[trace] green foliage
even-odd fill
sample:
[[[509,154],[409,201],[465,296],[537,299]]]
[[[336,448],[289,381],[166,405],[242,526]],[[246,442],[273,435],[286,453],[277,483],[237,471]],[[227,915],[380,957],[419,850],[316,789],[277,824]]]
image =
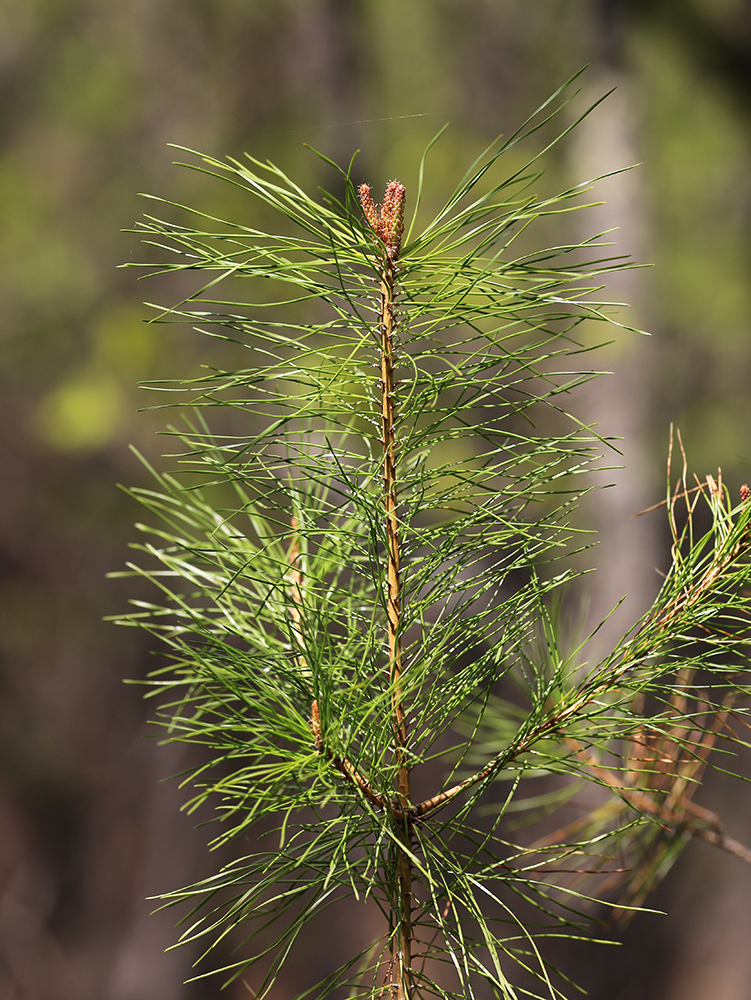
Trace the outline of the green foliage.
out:
[[[321,997],[347,985],[352,996],[474,996],[482,981],[502,997],[563,995],[539,950],[547,936],[582,935],[598,885],[589,886],[612,857],[631,857],[625,906],[642,899],[693,832],[732,850],[719,825],[690,801],[708,754],[746,692],[749,504],[732,509],[723,486],[710,479],[692,494],[684,478],[669,498],[674,561],[652,611],[606,657],[588,665],[583,643],[566,644],[555,608],[559,591],[575,574],[563,559],[582,544],[570,517],[606,442],[566,412],[567,396],[596,373],[583,366],[590,323],[613,321],[597,295],[601,274],[625,264],[603,256],[596,241],[517,252],[518,236],[542,217],[581,207],[582,185],[540,202],[532,192],[540,154],[495,180],[506,154],[567,106],[559,91],[507,140],[494,143],[476,160],[433,220],[421,220],[424,157],[404,244],[377,235],[361,211],[352,165],[336,174],[337,193],[312,199],[272,163],[204,158],[198,169],[236,185],[282,215],[280,236],[187,210],[189,225],[149,218],[138,230],[167,257],[160,270],[198,272],[201,288],[178,306],[158,310],[157,322],[187,322],[248,352],[246,367],[152,388],[180,392],[177,470],[132,493],[153,514],[133,572],[152,581],[160,596],[118,619],[158,636],[167,659],[150,677],[167,737],[205,746],[205,762],[188,777],[194,787],[191,809],[209,801],[216,811],[215,845],[238,837],[238,859],[205,882],[166,895],[167,904],[191,904],[182,940],[203,939],[208,951],[239,927],[238,955],[223,971],[232,980],[257,965],[253,989],[269,992],[300,933],[328,906],[351,895],[383,911],[383,936],[310,989]],[[586,816],[543,840],[514,844],[512,819],[535,820],[569,803],[584,780],[602,789]],[[712,526],[694,535],[695,506],[703,497]],[[410,791],[414,774],[434,789],[420,801]],[[676,511],[685,496],[689,515],[682,524]]]

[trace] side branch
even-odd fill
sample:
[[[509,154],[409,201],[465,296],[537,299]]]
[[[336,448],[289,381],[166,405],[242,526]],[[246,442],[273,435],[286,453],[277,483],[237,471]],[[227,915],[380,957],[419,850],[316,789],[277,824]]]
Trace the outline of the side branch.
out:
[[[302,615],[304,581],[300,554],[297,517],[292,516],[291,521],[292,536],[287,558],[290,567],[288,592],[291,624],[290,630],[293,649],[296,649],[295,662],[302,676],[306,679],[311,680],[311,671],[305,655],[303,640],[303,613]],[[368,799],[381,810],[389,805],[384,798],[372,789],[370,783],[346,757],[339,757],[326,747],[321,728],[318,700],[314,699],[311,705],[310,727],[313,735],[316,750],[323,755]]]
[[[624,784],[612,770],[602,763],[576,739],[565,738],[566,743],[599,783],[604,784],[623,800],[633,810],[649,816],[668,829],[680,830],[714,845],[740,858],[751,865],[751,850],[732,838],[726,836],[720,818],[714,813],[685,798],[680,798],[673,807],[659,802],[647,791]]]
[[[746,863],[751,865],[751,850],[732,838],[728,837],[723,833],[721,828],[717,829],[705,827],[697,827],[690,830],[693,835],[739,858]]]
[[[340,757],[335,754],[326,746],[321,729],[318,701],[314,700],[311,707],[311,715],[310,726],[317,751],[323,755],[372,803],[380,809],[387,809],[390,805],[381,795],[374,791],[370,783],[346,757]]]
[[[478,771],[462,781],[413,807],[409,812],[415,820],[424,818],[451,801],[463,792],[487,779],[523,753],[531,749],[536,742],[555,733],[559,734],[566,723],[600,695],[609,690],[636,664],[644,661],[650,655],[650,651],[643,651],[636,659],[627,655],[636,645],[638,639],[648,626],[657,623],[664,631],[683,613],[692,608],[716,586],[724,575],[749,548],[749,533],[744,533],[729,550],[718,555],[694,586],[677,598],[655,618],[649,619],[642,625],[623,652],[619,663],[593,677],[572,702],[561,710],[549,716],[547,720],[493,757]],[[721,493],[711,476],[706,478],[710,491],[717,496]],[[751,493],[748,487],[743,487],[742,500],[748,503]],[[728,850],[744,858],[744,847],[739,854],[733,847]],[[706,840],[710,838],[696,832]]]
[[[536,728],[514,746],[507,747],[488,761],[482,769],[462,781],[413,807],[410,812],[414,819],[422,819],[447,804],[463,792],[489,778],[508,764],[521,754],[530,750],[534,743],[559,729],[563,720],[561,716],[552,716],[542,725]]]

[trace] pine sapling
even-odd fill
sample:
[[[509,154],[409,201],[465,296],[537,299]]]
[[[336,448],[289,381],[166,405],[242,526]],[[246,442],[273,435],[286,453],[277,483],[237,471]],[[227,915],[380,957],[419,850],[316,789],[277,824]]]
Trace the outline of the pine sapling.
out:
[[[180,305],[157,310],[156,322],[183,322],[231,342],[248,365],[156,389],[179,390],[176,470],[131,493],[155,516],[128,572],[149,579],[160,596],[118,619],[157,635],[167,660],[150,676],[166,738],[200,745],[189,809],[213,803],[217,846],[236,843],[236,857],[208,880],[164,896],[165,905],[189,905],[183,942],[204,941],[206,956],[230,935],[238,950],[222,971],[228,981],[243,977],[256,996],[271,995],[300,934],[320,924],[323,908],[351,898],[382,913],[382,935],[351,956],[334,955],[326,978],[303,995],[381,997],[562,996],[565,984],[544,960],[546,937],[581,936],[600,897],[622,918],[641,903],[693,835],[751,862],[751,856],[693,796],[713,749],[745,745],[750,583],[748,486],[734,505],[719,476],[689,483],[686,468],[666,493],[673,554],[655,605],[605,656],[589,663],[587,640],[567,641],[557,598],[578,574],[567,558],[589,544],[574,515],[606,442],[566,411],[571,392],[597,374],[586,366],[594,331],[614,321],[611,309],[597,297],[603,273],[627,266],[595,239],[531,251],[529,234],[540,220],[582,206],[583,184],[542,200],[533,195],[541,153],[521,160],[520,145],[570,103],[562,87],[511,138],[496,141],[477,159],[432,221],[422,223],[424,155],[408,224],[406,187],[392,179],[378,207],[367,183],[354,183],[354,163],[336,175],[342,195],[314,199],[271,163],[206,158],[200,170],[230,182],[280,215],[281,235],[192,211],[181,225],[149,216],[138,230],[167,258],[159,270],[195,272],[201,287]],[[572,820],[572,807],[585,784],[598,791]],[[698,531],[699,504],[710,525]]]

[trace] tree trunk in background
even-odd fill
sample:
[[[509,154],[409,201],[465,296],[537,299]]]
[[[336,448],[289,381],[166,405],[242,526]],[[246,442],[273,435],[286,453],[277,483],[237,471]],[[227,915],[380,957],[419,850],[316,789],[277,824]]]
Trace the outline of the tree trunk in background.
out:
[[[586,386],[579,414],[586,420],[598,420],[600,433],[622,435],[623,468],[599,475],[599,482],[615,485],[596,494],[592,505],[601,542],[592,559],[598,573],[583,580],[583,591],[591,596],[588,625],[594,627],[624,595],[627,599],[597,637],[597,649],[605,649],[648,608],[661,582],[654,568],[665,569],[667,555],[664,508],[633,520],[633,515],[664,498],[665,468],[669,431],[660,402],[672,372],[657,368],[667,353],[649,339],[625,331],[603,355],[603,366],[615,372]],[[586,974],[579,979],[594,1000],[746,1000],[750,996],[751,956],[747,946],[751,924],[751,873],[735,859],[695,841],[647,905],[666,912],[667,916],[637,916],[625,935],[624,948],[615,954],[609,948],[590,955]],[[616,0],[598,0],[604,62],[589,89],[592,101],[614,86],[619,88],[573,134],[570,147],[572,180],[640,162],[645,157],[638,144],[639,110],[628,104],[635,87],[620,65],[620,14],[628,5]],[[629,254],[636,263],[651,263],[650,228],[644,195],[649,169],[648,164],[599,183],[592,194],[607,203],[586,214],[587,234],[594,218],[600,231],[616,227],[614,252]],[[727,776],[709,773],[699,801],[727,820],[730,834],[747,841],[751,824],[751,806],[739,802],[737,782]],[[642,269],[608,277],[607,298],[630,303],[623,321],[650,329],[645,306],[651,275]],[[748,773],[748,760],[732,762],[731,767]],[[673,482],[681,470],[679,454],[674,461]]]
[[[656,446],[654,434],[652,395],[658,385],[652,374],[655,354],[650,338],[623,330],[612,345],[599,352],[597,365],[613,372],[589,383],[579,394],[577,412],[586,423],[596,422],[599,434],[623,438],[613,443],[623,453],[605,452],[603,464],[623,466],[596,474],[595,483],[609,487],[598,491],[585,503],[586,523],[598,529],[599,546],[585,555],[586,562],[597,566],[596,576],[585,577],[582,585],[588,604],[587,625],[593,629],[625,597],[622,604],[597,635],[596,648],[604,651],[648,609],[661,583],[655,567],[662,567],[660,512],[633,517],[664,497],[664,464],[655,464],[655,456],[667,452],[668,432]],[[639,157],[633,141],[634,118],[628,103],[629,87],[621,86],[574,131],[570,145],[570,176],[579,180],[637,163]],[[581,237],[618,228],[602,240],[616,244],[602,251],[603,256],[628,255],[635,264],[645,261],[647,239],[640,169],[636,168],[597,183],[590,197],[605,204],[585,211]],[[641,326],[644,270],[628,270],[608,276],[605,298],[631,306],[621,310],[621,322]],[[601,70],[587,86],[592,102],[620,83],[617,72]],[[602,336],[601,328],[595,327],[593,337]]]

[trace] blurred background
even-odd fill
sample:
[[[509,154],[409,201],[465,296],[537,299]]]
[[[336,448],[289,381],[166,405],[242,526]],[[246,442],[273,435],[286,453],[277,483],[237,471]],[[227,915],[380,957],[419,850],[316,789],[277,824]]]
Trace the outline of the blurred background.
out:
[[[623,318],[654,335],[620,334],[596,364],[614,371],[580,395],[579,412],[606,433],[623,435],[624,471],[608,473],[588,515],[601,529],[589,615],[605,612],[626,593],[621,619],[627,626],[649,605],[667,556],[661,513],[632,520],[632,515],[663,497],[669,424],[680,426],[693,470],[702,476],[720,466],[733,493],[751,477],[751,4],[744,0],[4,0],[0,10],[0,694],[0,1000],[201,1000],[218,995],[221,979],[182,985],[197,954],[187,948],[163,953],[176,937],[172,912],[149,917],[151,896],[210,873],[222,860],[206,851],[207,832],[178,810],[187,794],[167,778],[188,764],[184,751],[147,739],[149,707],[122,679],[143,677],[153,663],[147,638],[101,622],[134,595],[134,584],[104,579],[123,565],[140,511],[116,485],[145,482],[129,443],[156,462],[169,445],[157,436],[165,414],[136,411],[150,404],[137,380],[192,375],[218,348],[186,327],[145,326],[142,300],[174,302],[180,291],[117,266],[146,253],[128,230],[150,205],[136,197],[140,190],[216,212],[256,212],[219,183],[173,165],[171,142],[209,153],[269,157],[304,185],[328,181],[304,141],[343,163],[360,147],[360,175],[378,190],[396,173],[410,188],[423,146],[447,120],[452,124],[432,157],[427,184],[437,202],[491,138],[512,130],[566,79],[588,62],[576,110],[618,88],[547,160],[549,190],[640,161],[641,167],[597,186],[605,205],[571,218],[579,237],[618,226],[617,250],[655,266],[623,273],[609,283],[608,297],[632,303]],[[692,844],[651,902],[670,916],[644,915],[629,927],[619,948],[580,946],[559,961],[597,999],[751,999],[751,869],[705,844]],[[714,775],[698,800],[721,813],[731,836],[751,842],[751,797],[745,787]],[[326,960],[324,942],[301,958],[307,969]],[[223,996],[248,996],[240,983]]]

